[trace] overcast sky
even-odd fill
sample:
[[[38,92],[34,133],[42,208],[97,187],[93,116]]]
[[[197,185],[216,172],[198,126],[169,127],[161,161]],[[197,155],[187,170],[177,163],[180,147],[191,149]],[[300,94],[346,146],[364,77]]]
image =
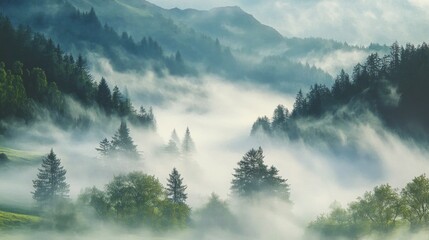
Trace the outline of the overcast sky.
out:
[[[209,9],[215,7],[236,5],[253,15],[260,21],[275,28],[284,35],[290,37],[319,37],[344,41],[355,44],[366,45],[372,42],[391,44],[395,41],[402,43],[411,42],[417,44],[429,40],[429,0],[203,0],[148,0],[167,9],[175,7],[184,8]]]

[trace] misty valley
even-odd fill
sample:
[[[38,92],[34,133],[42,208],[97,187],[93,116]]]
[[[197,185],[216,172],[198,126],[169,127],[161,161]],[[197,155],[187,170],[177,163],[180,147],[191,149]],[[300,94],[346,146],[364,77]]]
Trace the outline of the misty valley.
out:
[[[0,0],[0,239],[244,239],[256,240],[277,239],[401,239],[424,240],[429,234],[429,84],[429,46],[425,43],[429,6],[423,1],[370,2],[361,0],[347,3],[341,0],[295,1],[213,1],[119,0]],[[422,25],[421,32],[415,32],[415,25]]]

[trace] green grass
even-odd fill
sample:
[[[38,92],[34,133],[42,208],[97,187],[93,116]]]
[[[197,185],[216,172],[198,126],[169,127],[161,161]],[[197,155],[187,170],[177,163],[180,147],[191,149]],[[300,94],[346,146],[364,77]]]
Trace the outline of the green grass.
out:
[[[11,163],[30,164],[38,163],[39,161],[37,160],[41,160],[43,156],[42,154],[36,152],[19,150],[4,147],[0,147],[0,153],[2,153],[6,154]]]
[[[13,213],[0,211],[0,229],[8,229],[22,227],[30,227],[35,226],[40,223],[41,219],[41,218],[37,216]]]

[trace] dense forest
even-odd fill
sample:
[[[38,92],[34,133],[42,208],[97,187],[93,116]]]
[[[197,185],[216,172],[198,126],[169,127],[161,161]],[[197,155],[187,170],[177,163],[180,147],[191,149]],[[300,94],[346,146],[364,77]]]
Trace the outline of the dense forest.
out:
[[[93,7],[87,12],[82,12],[66,1],[45,1],[36,3],[31,1],[23,1],[20,3],[1,3],[7,12],[12,21],[18,24],[30,26],[37,31],[46,34],[62,45],[67,51],[76,54],[86,54],[90,52],[108,58],[115,69],[123,71],[132,69],[145,70],[153,70],[160,74],[166,69],[171,74],[183,75],[191,72],[190,68],[186,66],[179,51],[167,57],[159,43],[150,37],[143,37],[140,41],[134,40],[132,36],[125,32],[118,34],[113,28],[106,24],[101,23]],[[21,15],[18,10],[22,8],[30,8],[33,10],[26,15]],[[43,8],[49,8],[54,10],[49,12],[43,11]],[[14,12],[11,16],[10,12]]]
[[[167,73],[180,76],[199,76],[209,73],[221,76],[236,82],[256,83],[283,92],[294,92],[298,89],[316,83],[327,83],[331,81],[331,76],[318,67],[302,63],[298,59],[309,52],[314,53],[316,49],[303,45],[296,44],[296,41],[287,41],[287,45],[296,46],[291,49],[292,53],[269,56],[245,55],[246,50],[233,51],[230,47],[215,37],[211,37],[184,26],[179,22],[173,22],[174,14],[166,15],[169,11],[155,10],[144,3],[128,3],[109,0],[104,2],[68,1],[45,0],[37,3],[30,1],[12,1],[0,2],[0,6],[4,8],[3,13],[8,16],[15,25],[24,24],[32,27],[35,31],[44,33],[58,43],[67,51],[76,55],[81,54],[86,57],[105,57],[116,71],[135,71],[143,73],[149,70],[161,76]],[[133,4],[144,5],[143,9],[156,12],[137,17],[135,11],[131,11]],[[332,43],[322,41],[318,43],[328,52]],[[349,51],[350,47],[338,44],[335,50],[344,50]],[[104,8],[117,8],[118,13],[123,19]],[[248,22],[247,15],[244,15],[245,19],[239,21]],[[32,9],[26,14],[22,14],[26,9]],[[142,21],[136,27],[134,23]],[[120,28],[128,31],[119,32]],[[134,18],[135,22],[128,22]],[[53,10],[47,12],[47,8]]]
[[[391,54],[381,57],[375,53],[368,56],[364,63],[355,65],[351,76],[342,70],[336,78],[334,84],[330,87],[320,84],[314,84],[306,95],[300,90],[296,96],[295,102],[291,111],[280,104],[275,110],[272,119],[261,117],[254,123],[251,133],[254,135],[261,131],[270,136],[285,137],[292,140],[301,139],[308,140],[327,139],[336,140],[333,132],[325,131],[322,127],[318,129],[301,126],[301,122],[316,122],[323,119],[329,119],[327,124],[341,126],[342,123],[350,121],[367,121],[365,114],[369,111],[380,119],[385,126],[402,136],[427,140],[429,129],[429,113],[425,103],[429,100],[427,92],[429,85],[427,77],[429,73],[429,48],[426,43],[416,47],[409,43],[403,48],[396,43],[391,46]]]
[[[68,97],[74,99],[87,108],[95,107],[100,109],[105,116],[115,116],[128,118],[133,123],[155,128],[155,119],[151,109],[147,110],[142,106],[138,113],[132,105],[128,96],[121,93],[116,85],[111,91],[105,79],[101,79],[99,83],[95,82],[89,72],[85,59],[80,56],[75,60],[72,55],[63,53],[59,45],[55,45],[53,41],[40,34],[34,33],[30,28],[21,26],[15,29],[7,17],[0,16],[0,23],[0,75],[1,95],[0,104],[0,116],[1,120],[14,119],[28,121],[49,117],[59,124],[65,126],[84,123],[89,120],[82,116],[75,116],[68,106]],[[43,113],[43,109],[48,110]]]

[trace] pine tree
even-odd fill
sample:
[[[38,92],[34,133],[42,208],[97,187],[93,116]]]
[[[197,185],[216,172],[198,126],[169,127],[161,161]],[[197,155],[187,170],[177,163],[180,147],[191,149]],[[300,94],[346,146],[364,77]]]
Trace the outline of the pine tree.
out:
[[[261,192],[280,197],[286,200],[289,200],[289,186],[284,179],[278,176],[278,171],[273,165],[269,168],[264,163],[264,157],[262,148],[260,146],[258,150],[252,149],[246,153],[238,164],[238,168],[234,169],[235,173],[233,174],[234,178],[232,182],[231,190],[240,197],[248,197]]]
[[[137,117],[138,123],[147,128],[154,131],[156,130],[156,121],[154,116],[152,107],[149,108],[149,111],[145,111],[147,110],[142,106],[141,105],[139,112],[136,116]]]
[[[179,136],[178,138],[175,128],[172,133],[169,141],[165,148],[166,152],[171,154],[178,155],[179,155],[180,151],[178,146],[180,146],[180,141]]]
[[[296,99],[293,106],[294,108],[292,112],[292,116],[295,117],[304,114],[306,106],[306,100],[304,96],[303,95],[302,90],[299,90],[298,95],[297,93]]]
[[[170,154],[175,155],[179,155],[179,149],[176,144],[171,138],[165,148],[165,151]]]
[[[173,170],[171,174],[169,174],[169,178],[166,180],[168,181],[166,190],[167,192],[168,199],[169,199],[174,203],[185,203],[186,199],[187,199],[187,195],[185,192],[186,188],[187,190],[187,186],[183,184],[183,179],[175,167]]]
[[[108,156],[112,149],[112,145],[110,141],[109,142],[107,138],[104,138],[100,143],[100,147],[95,149],[100,152],[100,154],[104,157]]]
[[[69,186],[66,182],[66,171],[61,164],[61,160],[57,158],[55,154],[51,148],[50,153],[43,159],[42,164],[37,175],[37,179],[33,181],[34,192],[32,192],[34,199],[42,206],[46,206],[55,202],[61,200],[68,198]]]
[[[182,144],[182,153],[186,154],[189,153],[193,153],[191,152],[195,151],[195,145],[191,137],[189,128],[187,128],[185,134]]]
[[[127,89],[125,89],[125,92],[119,100],[119,116],[123,117],[129,115],[135,111],[131,103]]]
[[[133,141],[130,135],[130,131],[125,121],[122,121],[120,126],[119,128],[113,137],[111,145],[112,145],[112,149],[117,152],[124,154],[129,157],[136,159],[140,158],[139,157],[136,146]]]
[[[102,109],[108,114],[110,114],[112,109],[113,104],[112,101],[112,95],[107,83],[105,79],[103,78],[102,78],[98,86],[98,88],[96,98],[97,102]]]
[[[181,143],[180,138],[179,138],[175,129],[173,129],[173,131],[171,135],[171,140],[175,142],[174,143],[178,146],[180,146]]]
[[[287,118],[289,117],[289,113],[287,109],[282,105],[278,105],[274,112],[272,120],[272,130],[275,131],[282,131],[283,127],[286,122]]]
[[[122,95],[118,87],[116,85],[113,89],[112,98],[112,102],[113,108],[117,114],[118,113],[119,113],[120,108],[120,104],[122,100]]]

